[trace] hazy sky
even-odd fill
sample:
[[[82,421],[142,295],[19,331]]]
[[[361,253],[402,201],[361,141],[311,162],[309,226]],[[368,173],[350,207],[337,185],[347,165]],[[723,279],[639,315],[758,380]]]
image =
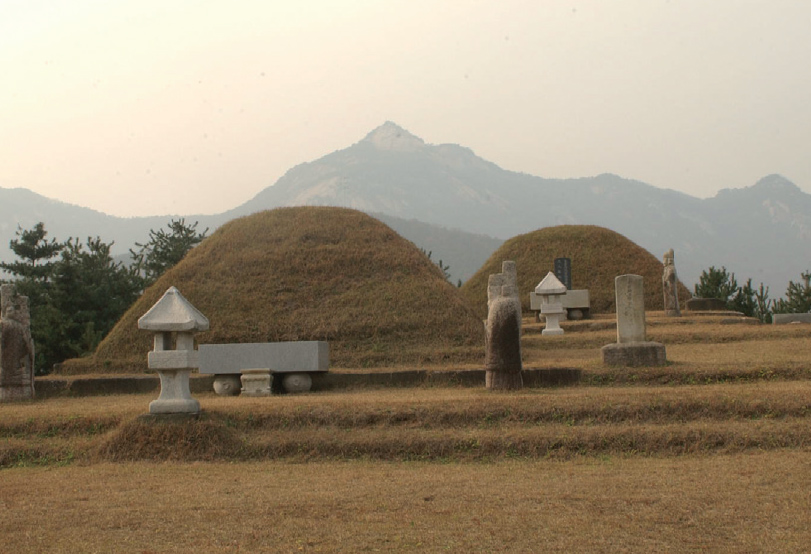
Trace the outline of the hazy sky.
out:
[[[0,188],[23,187],[53,198],[118,215],[217,213],[245,202],[292,167],[353,144],[388,119],[430,143],[458,143],[506,169],[547,177],[580,177],[609,172],[706,198],[722,188],[748,187],[767,174],[780,173],[811,193],[811,3],[806,0],[430,0],[378,1],[0,0]]]

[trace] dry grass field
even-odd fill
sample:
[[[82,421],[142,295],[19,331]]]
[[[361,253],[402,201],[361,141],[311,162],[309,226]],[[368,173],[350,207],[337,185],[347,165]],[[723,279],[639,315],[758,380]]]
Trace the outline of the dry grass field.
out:
[[[269,461],[238,463],[146,463],[75,465],[64,467],[3,469],[0,506],[0,544],[5,552],[633,552],[807,552],[811,539],[811,463],[808,450],[791,449],[730,455],[671,457],[583,457],[568,461],[508,460],[496,463],[450,463],[355,461],[296,463]]]
[[[523,341],[525,368],[581,368],[583,375],[580,385],[495,394],[476,387],[365,388],[263,398],[229,398],[198,394],[204,413],[198,420],[158,422],[142,417],[153,394],[50,399],[0,406],[0,552],[808,552],[811,534],[811,325],[765,326],[728,316],[668,318],[648,313],[648,336],[666,344],[669,364],[659,369],[603,368],[598,349],[616,338],[610,317],[566,323],[563,337],[541,337],[541,326],[526,317]]]

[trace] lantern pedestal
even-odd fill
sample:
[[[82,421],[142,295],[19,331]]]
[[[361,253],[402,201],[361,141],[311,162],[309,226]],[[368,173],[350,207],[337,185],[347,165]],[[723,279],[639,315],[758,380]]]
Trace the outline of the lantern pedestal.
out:
[[[189,383],[190,375],[190,369],[165,369],[157,371],[160,377],[161,389],[159,397],[149,404],[149,414],[170,414],[181,413],[196,414],[200,412],[200,403],[191,396]]]

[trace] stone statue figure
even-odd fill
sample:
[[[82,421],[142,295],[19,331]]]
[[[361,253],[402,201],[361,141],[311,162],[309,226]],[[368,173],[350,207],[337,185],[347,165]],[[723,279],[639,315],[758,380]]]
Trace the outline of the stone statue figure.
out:
[[[27,297],[18,295],[14,285],[7,284],[0,286],[0,402],[30,399],[34,397],[34,347],[30,331],[30,316]]]
[[[666,316],[675,317],[681,316],[679,305],[678,292],[678,280],[674,260],[674,251],[671,249],[665,253],[663,258],[664,270],[662,280],[663,284],[664,310]]]
[[[518,294],[515,263],[510,261],[504,261],[502,268],[502,273],[490,275],[488,286],[488,316],[485,326],[486,333],[485,354],[486,388],[492,390],[521,389],[523,385],[520,337],[521,333],[521,306]]]

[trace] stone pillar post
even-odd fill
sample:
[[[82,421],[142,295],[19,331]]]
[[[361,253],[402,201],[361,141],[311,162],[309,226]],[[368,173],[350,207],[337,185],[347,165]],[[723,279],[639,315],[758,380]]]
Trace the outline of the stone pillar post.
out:
[[[642,342],[646,341],[646,328],[644,302],[643,277],[638,275],[623,275],[615,278],[615,293],[617,324],[617,342],[621,344],[625,343]]]
[[[679,304],[678,291],[678,280],[674,260],[674,252],[671,248],[663,257],[663,262],[664,268],[662,280],[663,284],[663,294],[665,315],[669,317],[680,317],[681,315]]]
[[[508,389],[519,389],[523,387],[520,339],[521,333],[521,306],[518,294],[515,262],[505,261],[502,266],[502,273],[490,275],[488,283],[488,317],[485,325],[486,333],[485,356],[486,388],[491,390]]]
[[[30,317],[27,297],[18,295],[14,284],[3,284],[0,288],[0,402],[7,402],[21,400],[31,400],[34,396],[34,346],[30,330]]]
[[[601,350],[604,364],[622,366],[657,366],[666,364],[666,354],[664,344],[646,341],[646,334],[643,283],[643,277],[636,275],[623,275],[615,278],[615,289],[617,324],[617,343],[606,345]]]

